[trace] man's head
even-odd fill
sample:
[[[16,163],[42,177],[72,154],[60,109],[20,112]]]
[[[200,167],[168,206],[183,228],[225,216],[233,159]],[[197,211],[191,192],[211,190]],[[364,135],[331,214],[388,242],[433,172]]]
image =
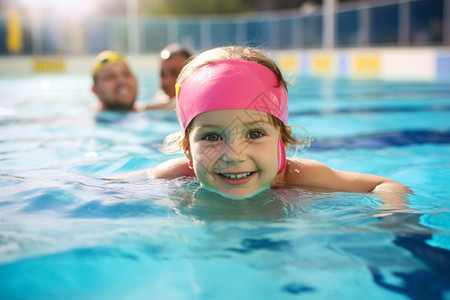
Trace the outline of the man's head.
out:
[[[160,65],[160,85],[163,91],[171,98],[175,98],[175,84],[179,73],[180,73],[186,62],[191,56],[191,52],[185,48],[178,44],[171,44],[166,47],[162,50],[160,54],[161,58]]]
[[[137,82],[136,78],[130,69],[122,55],[116,52],[110,51],[104,51],[97,56],[94,63],[92,71],[92,75],[94,82],[91,90],[96,94],[101,104],[101,110],[119,110],[123,111],[134,110],[134,105],[137,95]]]

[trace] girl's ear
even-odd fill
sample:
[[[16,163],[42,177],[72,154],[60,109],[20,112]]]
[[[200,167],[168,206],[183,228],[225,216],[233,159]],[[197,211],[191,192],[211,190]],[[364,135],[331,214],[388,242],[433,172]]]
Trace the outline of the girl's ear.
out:
[[[286,126],[286,130],[289,135],[292,135],[292,130],[291,126]]]

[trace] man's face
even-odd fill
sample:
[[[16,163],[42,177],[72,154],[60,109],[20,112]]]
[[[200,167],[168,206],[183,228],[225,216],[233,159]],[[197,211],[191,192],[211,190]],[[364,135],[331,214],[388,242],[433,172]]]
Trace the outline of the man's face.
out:
[[[97,95],[102,105],[103,110],[132,110],[137,96],[137,80],[125,63],[119,62],[114,62],[101,69],[98,73],[96,82],[92,88],[93,92]]]

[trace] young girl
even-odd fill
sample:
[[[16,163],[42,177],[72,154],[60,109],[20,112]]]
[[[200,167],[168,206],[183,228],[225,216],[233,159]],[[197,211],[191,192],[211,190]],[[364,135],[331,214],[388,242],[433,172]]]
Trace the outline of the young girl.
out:
[[[287,124],[288,114],[288,98],[285,80],[275,63],[258,50],[244,47],[220,47],[202,53],[189,62],[183,69],[177,81],[177,115],[182,131],[173,144],[183,151],[186,157],[170,160],[154,168],[125,174],[115,179],[145,177],[169,179],[185,176],[196,176],[203,186],[229,198],[246,198],[251,197],[269,188],[287,184],[321,187],[350,192],[370,192],[379,193],[388,192],[411,193],[407,187],[395,181],[379,176],[350,172],[336,171],[317,161],[302,159],[286,159],[285,149],[290,145],[298,143]]]

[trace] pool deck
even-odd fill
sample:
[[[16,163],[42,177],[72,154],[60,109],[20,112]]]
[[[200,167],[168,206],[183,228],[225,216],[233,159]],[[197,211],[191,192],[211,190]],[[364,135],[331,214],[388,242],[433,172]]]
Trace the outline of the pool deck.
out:
[[[277,62],[283,71],[312,76],[337,77],[347,77],[357,79],[412,80],[431,80],[450,79],[450,47],[435,47],[397,48],[361,48],[339,49],[309,49],[287,50],[271,50],[267,51]],[[41,73],[89,73],[95,55],[69,56],[65,55],[57,56],[39,56],[9,55],[0,57],[0,75],[19,75]],[[135,72],[151,72],[158,70],[158,54],[149,54],[139,55],[127,54],[127,59]]]

